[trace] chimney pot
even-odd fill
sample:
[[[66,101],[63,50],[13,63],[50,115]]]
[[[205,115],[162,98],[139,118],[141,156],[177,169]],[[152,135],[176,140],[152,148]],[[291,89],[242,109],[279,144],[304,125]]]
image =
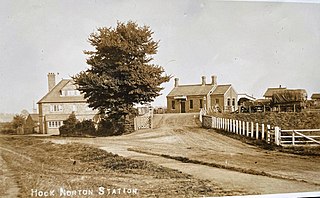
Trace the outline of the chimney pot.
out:
[[[202,85],[205,85],[206,83],[206,77],[204,76],[202,76]]]
[[[213,75],[211,76],[212,80],[212,84],[211,82],[212,85],[217,85],[217,76]]]
[[[55,73],[48,73],[47,77],[48,75],[48,90],[49,92],[54,88],[56,84]]]
[[[175,80],[174,78],[175,82],[174,86],[177,87],[179,86],[179,78],[175,78]]]

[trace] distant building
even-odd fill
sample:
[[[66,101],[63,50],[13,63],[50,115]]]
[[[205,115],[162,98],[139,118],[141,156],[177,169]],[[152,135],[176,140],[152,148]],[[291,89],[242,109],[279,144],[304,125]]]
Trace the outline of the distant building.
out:
[[[316,106],[320,105],[320,93],[313,93],[311,97],[312,101],[314,101],[314,103]]]
[[[285,90],[288,88],[279,86],[279,88],[268,88],[264,94],[263,96],[265,99],[269,99],[271,100],[274,93]]]
[[[320,93],[313,93],[311,97],[312,100],[315,100],[320,101]]]
[[[98,112],[90,109],[83,95],[77,90],[77,86],[72,79],[63,79],[56,85],[55,73],[48,73],[48,86],[49,92],[38,102],[39,112],[39,121],[40,133],[47,134],[59,134],[59,127],[63,125],[63,121],[67,119],[72,112],[74,112],[78,120],[93,119]]]
[[[247,94],[243,93],[239,94],[238,95],[238,106],[240,106],[244,104],[244,102],[251,101],[255,101],[256,99],[256,98]]]
[[[24,128],[24,134],[40,133],[39,132],[39,124],[40,126],[39,119],[39,114],[29,114],[26,119],[26,122]]]
[[[208,85],[206,82],[206,77],[202,75],[202,80],[201,84],[181,85],[179,83],[179,79],[175,77],[175,82],[174,87],[171,91],[167,96],[167,112],[172,113],[182,113],[199,112],[203,108],[210,108],[218,110],[222,112],[231,112],[237,110],[237,93],[233,88],[231,84],[222,85],[218,85],[216,76],[211,77],[212,81]]]

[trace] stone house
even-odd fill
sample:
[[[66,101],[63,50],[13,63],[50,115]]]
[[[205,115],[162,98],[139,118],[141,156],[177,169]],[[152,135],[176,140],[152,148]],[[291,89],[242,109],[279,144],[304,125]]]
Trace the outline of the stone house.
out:
[[[27,118],[26,117],[26,121],[24,127],[24,134],[40,133],[39,132],[39,124],[40,126],[39,119],[39,114],[38,114],[32,113],[34,114],[29,114]]]
[[[202,75],[202,80],[201,84],[179,85],[179,79],[175,77],[175,82],[174,87],[171,91],[167,96],[167,113],[186,113],[199,112],[203,108],[211,108],[221,112],[232,112],[238,109],[237,98],[237,94],[231,84],[222,85],[218,85],[216,76],[211,76],[211,83],[206,83],[206,77]]]
[[[77,86],[72,79],[63,79],[56,85],[55,73],[48,73],[48,93],[38,102],[39,114],[39,133],[46,134],[59,135],[59,127],[63,125],[63,121],[67,119],[72,112],[74,112],[78,120],[88,120],[93,119],[97,113],[97,111],[92,110],[88,105],[83,95],[77,90]]]

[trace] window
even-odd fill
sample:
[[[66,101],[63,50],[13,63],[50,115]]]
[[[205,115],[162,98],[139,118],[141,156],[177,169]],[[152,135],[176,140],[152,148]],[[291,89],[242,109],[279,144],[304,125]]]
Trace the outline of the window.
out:
[[[62,105],[50,105],[50,111],[53,112],[61,112],[63,110]]]
[[[229,97],[227,100],[227,106],[230,106],[231,99]]]
[[[233,98],[232,101],[232,106],[235,106],[235,98]]]
[[[62,126],[63,125],[63,121],[48,121],[48,128],[58,128]]]
[[[64,90],[60,91],[61,96],[80,96],[81,95],[79,90]]]
[[[191,100],[189,101],[190,109],[193,109],[193,100]]]
[[[201,99],[200,98],[199,103],[200,108],[203,108],[203,99]]]
[[[172,103],[171,109],[175,109],[175,101],[173,99],[172,101],[171,105]]]
[[[219,104],[219,99],[216,99],[215,102],[217,104]]]

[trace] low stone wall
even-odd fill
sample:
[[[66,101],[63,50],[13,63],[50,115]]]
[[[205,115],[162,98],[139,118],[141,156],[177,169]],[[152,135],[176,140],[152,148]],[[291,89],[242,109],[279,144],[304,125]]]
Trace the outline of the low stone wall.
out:
[[[222,118],[232,119],[263,124],[268,124],[272,126],[277,126],[283,129],[320,129],[320,112],[303,112],[297,113],[285,112],[281,113],[269,112],[264,113],[249,113],[231,114],[215,113],[211,115]],[[203,116],[203,127],[210,128],[211,125],[210,116]]]

